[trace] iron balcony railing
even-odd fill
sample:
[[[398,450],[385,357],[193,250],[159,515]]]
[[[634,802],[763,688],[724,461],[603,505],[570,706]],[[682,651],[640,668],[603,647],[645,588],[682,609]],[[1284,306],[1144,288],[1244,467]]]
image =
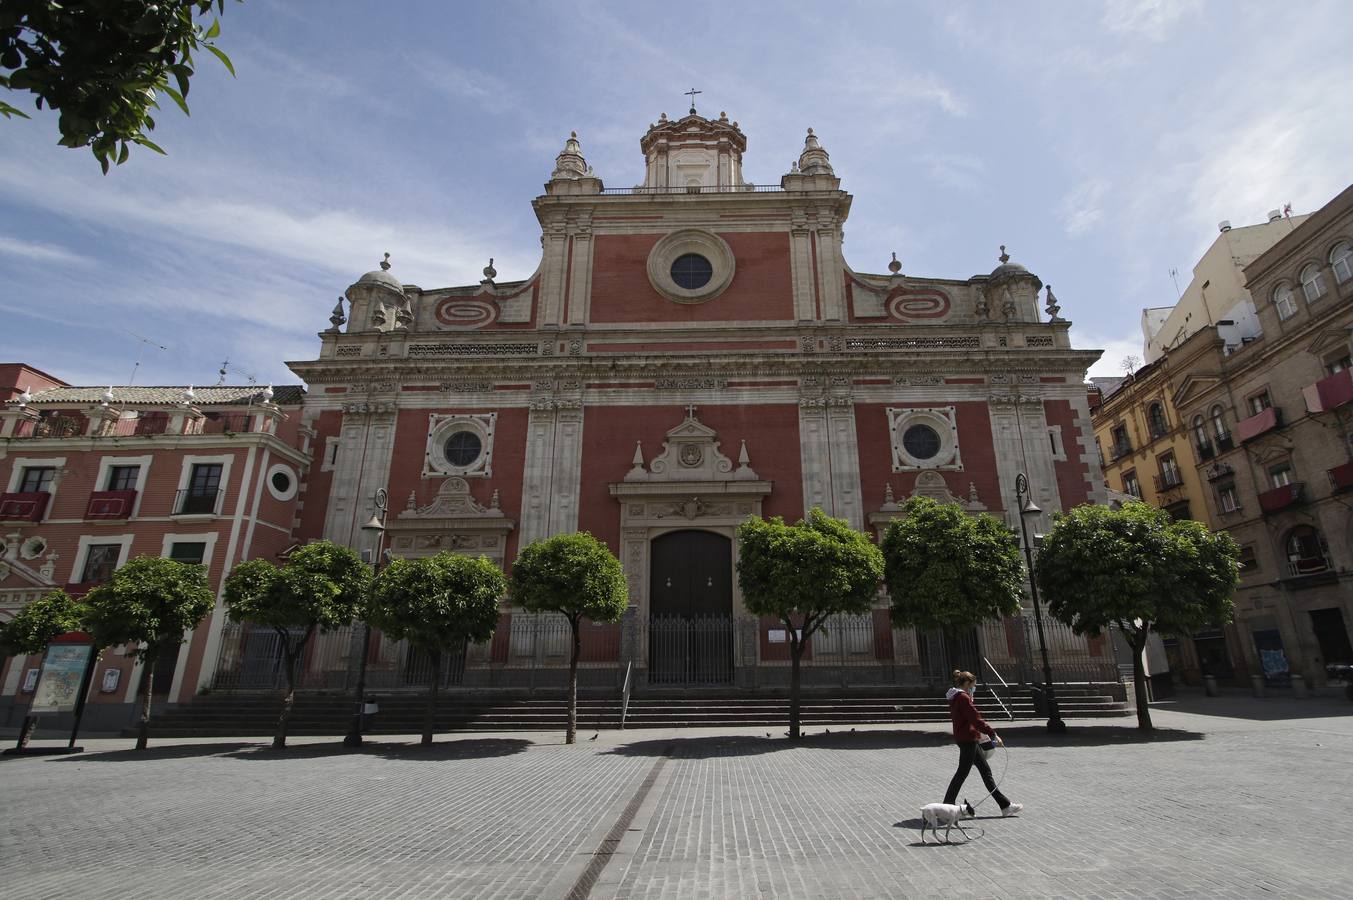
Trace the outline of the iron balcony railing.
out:
[[[1177,488],[1183,485],[1182,473],[1177,470],[1167,470],[1155,476],[1154,476],[1157,492],[1171,490]]]
[[[1234,441],[1233,437],[1229,431],[1221,431],[1216,434],[1216,444],[1218,453],[1230,451],[1234,448]]]
[[[1331,563],[1324,555],[1314,557],[1289,559],[1287,565],[1287,571],[1290,577],[1300,577],[1317,574],[1329,571],[1332,567]]]
[[[173,515],[212,515],[219,514],[219,507],[224,491],[220,490],[202,491],[189,488],[180,490],[176,492],[173,510]]]
[[[743,184],[741,185],[699,185],[677,186],[640,186],[629,188],[605,188],[600,192],[604,195],[649,195],[694,194],[747,193],[784,192],[785,188],[778,184]]]
[[[1129,455],[1134,451],[1130,442],[1117,442],[1111,448],[1110,455],[1111,461],[1113,461]]]
[[[20,423],[15,434],[16,438],[38,439],[76,437],[84,433],[88,420],[81,417],[57,416],[46,416],[41,418]]]

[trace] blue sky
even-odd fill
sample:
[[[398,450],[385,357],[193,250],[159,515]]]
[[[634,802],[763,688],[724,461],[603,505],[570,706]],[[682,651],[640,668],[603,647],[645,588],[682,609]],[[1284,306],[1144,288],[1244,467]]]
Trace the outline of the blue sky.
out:
[[[812,125],[854,202],[846,229],[846,259],[858,271],[882,272],[894,250],[910,274],[962,278],[994,268],[1000,244],[1055,288],[1078,345],[1107,351],[1093,374],[1117,374],[1124,354],[1140,354],[1139,310],[1174,302],[1170,268],[1181,270],[1180,287],[1222,218],[1248,225],[1289,201],[1297,213],[1315,210],[1353,180],[1352,23],[1346,2],[1269,3],[1202,0],[892,3],[386,2],[250,0],[227,6],[220,42],[236,63],[236,80],[206,56],[190,90],[190,119],[167,102],[154,137],[169,157],[140,150],[105,178],[89,153],[58,148],[52,119],[0,121],[0,360],[25,361],[79,384],[126,383],[139,357],[138,384],[215,383],[221,361],[230,360],[230,381],[295,382],[282,361],[313,357],[336,297],[389,250],[397,277],[426,288],[473,283],[492,256],[502,282],[529,276],[539,259],[538,228],[530,208],[570,130],[577,130],[587,159],[608,186],[631,186],[643,178],[638,139],[660,113],[681,114],[692,86],[703,114],[727,111],[749,137],[744,176],[756,183],[778,183]]]

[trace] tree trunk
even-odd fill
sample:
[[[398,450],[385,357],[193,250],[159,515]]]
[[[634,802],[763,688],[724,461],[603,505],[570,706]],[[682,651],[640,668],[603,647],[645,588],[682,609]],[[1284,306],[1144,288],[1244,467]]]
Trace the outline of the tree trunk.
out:
[[[430,652],[431,662],[431,681],[428,694],[423,733],[421,743],[429,746],[433,741],[433,734],[435,727],[435,720],[439,687],[442,674],[441,669],[442,654],[439,649]]]
[[[273,749],[281,749],[285,747],[288,723],[293,709],[295,689],[295,658],[296,654],[291,647],[289,636],[282,635],[286,682],[279,715],[272,744]]]
[[[790,711],[790,731],[789,736],[791,740],[797,740],[801,737],[800,728],[800,695],[801,673],[800,663],[805,641],[791,639],[791,654]]]
[[[33,715],[25,715],[18,737],[16,748],[22,750],[28,746],[32,735],[36,728],[38,717]]]
[[[145,658],[142,670],[139,687],[139,696],[140,708],[136,749],[143,750],[148,747],[149,725],[151,714],[151,693],[153,673],[159,651],[159,647],[153,647]]]
[[[568,700],[568,715],[566,735],[566,744],[576,744],[577,730],[577,669],[581,646],[579,623],[576,618],[569,617],[572,636],[572,648],[569,673]]]
[[[1144,654],[1147,638],[1149,632],[1143,631],[1134,635],[1131,642],[1133,653],[1134,685],[1134,693],[1137,709],[1138,729],[1148,731],[1153,730],[1149,706],[1144,659]]]

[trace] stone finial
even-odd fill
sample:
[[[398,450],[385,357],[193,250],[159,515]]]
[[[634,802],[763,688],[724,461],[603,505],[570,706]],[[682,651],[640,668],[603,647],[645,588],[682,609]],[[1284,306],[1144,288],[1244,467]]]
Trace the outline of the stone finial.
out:
[[[888,268],[891,273],[895,275],[901,273],[902,265],[898,260],[895,252],[893,252],[891,262],[888,264]]]
[[[26,405],[32,401],[33,397],[31,386],[25,388],[18,398],[19,404],[22,406]]]
[[[275,392],[270,382],[261,393],[262,401],[265,405],[271,403],[275,395]]]
[[[719,122],[728,122],[728,116],[726,111],[721,111],[719,115]]]
[[[885,484],[885,490],[884,501],[885,505],[895,505],[895,499],[892,486],[890,482]]]
[[[484,281],[491,283],[498,273],[497,272],[493,265],[493,258],[490,258],[487,266],[483,268]]]
[[[1060,307],[1058,304],[1051,285],[1046,285],[1046,310],[1052,322],[1065,321],[1059,317]]]
[[[491,495],[489,507],[491,509],[500,509],[500,497],[499,490],[495,489]]]
[[[1002,264],[1009,262],[1010,258],[1009,254],[1006,251],[1006,245],[1000,245],[1001,254],[997,257]]]
[[[551,180],[570,180],[585,177],[588,171],[588,166],[582,154],[576,131],[573,131],[560,154],[556,158],[556,164],[551,176]]]
[[[395,309],[395,329],[400,330],[406,330],[413,324],[414,316],[410,300],[406,295]]]
[[[331,325],[330,331],[337,332],[346,321],[343,308],[343,298],[340,296],[329,318]]]
[[[984,320],[988,318],[990,314],[990,305],[985,291],[980,285],[975,288],[976,297],[975,302],[975,312],[980,320]]]
[[[807,130],[804,148],[798,160],[798,168],[802,175],[820,175],[835,176],[829,161],[829,156],[810,126]]]
[[[636,447],[632,459],[632,469],[625,477],[626,481],[645,480],[650,476],[645,467],[645,462],[642,449],[642,443],[636,440]]]
[[[407,512],[416,511],[417,507],[416,492],[411,490],[406,504],[405,511]]]
[[[114,396],[112,386],[110,385],[101,396],[101,400],[102,406],[106,407],[114,402]]]
[[[195,393],[194,386],[190,384],[183,392],[181,396],[182,405],[189,406],[195,401]]]
[[[979,494],[975,482],[970,481],[968,495],[968,499],[970,503],[975,503],[979,502]]]
[[[379,263],[381,270],[387,271],[391,268],[390,259],[390,252],[385,252],[383,260]]]

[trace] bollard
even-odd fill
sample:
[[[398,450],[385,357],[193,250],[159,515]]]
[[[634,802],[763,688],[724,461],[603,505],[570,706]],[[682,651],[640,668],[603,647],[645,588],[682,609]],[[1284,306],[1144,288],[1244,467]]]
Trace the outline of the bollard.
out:
[[[1266,695],[1266,682],[1264,676],[1260,675],[1251,675],[1250,677],[1252,688],[1252,693],[1255,698],[1264,698]]]
[[[1204,683],[1205,695],[1209,697],[1217,697],[1219,692],[1216,678],[1211,675],[1206,675],[1203,679]]]
[[[1310,696],[1303,676],[1299,674],[1293,673],[1290,677],[1292,692],[1294,698],[1306,698]]]

